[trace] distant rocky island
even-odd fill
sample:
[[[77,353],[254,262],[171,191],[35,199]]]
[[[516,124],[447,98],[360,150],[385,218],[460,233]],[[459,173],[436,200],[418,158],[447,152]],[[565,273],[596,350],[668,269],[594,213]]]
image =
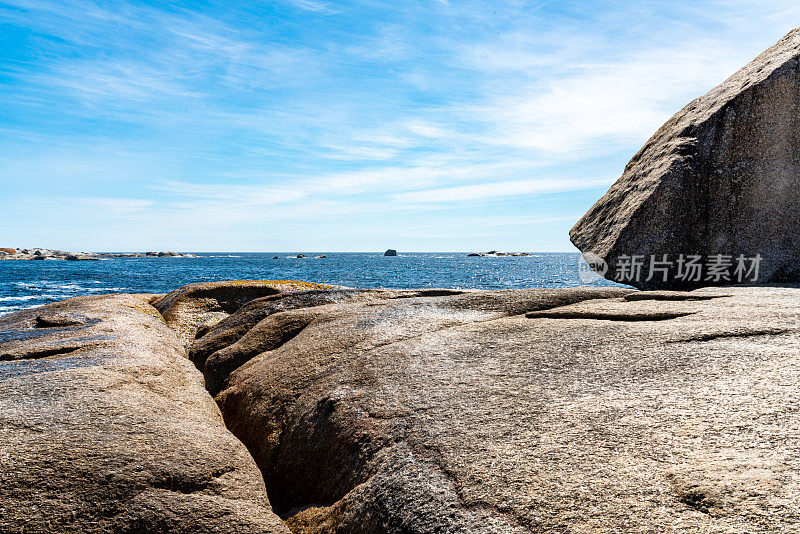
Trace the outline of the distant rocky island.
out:
[[[37,248],[0,248],[0,260],[49,260],[86,261],[99,260],[105,258],[136,258],[165,257],[178,257],[193,258],[198,256],[190,253],[180,253],[171,251],[165,252],[116,253],[102,252],[69,252],[55,249]],[[485,252],[467,253],[468,257],[509,257],[532,256],[533,254],[526,252],[504,252],[496,250]],[[397,250],[389,249],[382,254],[387,257],[398,256]],[[299,259],[304,259],[308,257],[305,253],[298,253],[295,257]],[[324,253],[312,256],[317,259],[323,259],[327,257]],[[280,259],[281,256],[274,255],[271,259]]]
[[[531,256],[531,253],[524,252],[520,252],[510,253],[493,250],[483,253],[478,252],[466,254],[469,257],[501,257],[524,256]]]
[[[55,260],[78,261],[86,261],[99,260],[103,258],[135,258],[158,257],[197,257],[196,255],[188,253],[168,252],[155,252],[151,251],[140,253],[131,253],[69,252],[59,250],[42,248],[26,248],[22,249],[8,248],[0,248],[0,260]]]

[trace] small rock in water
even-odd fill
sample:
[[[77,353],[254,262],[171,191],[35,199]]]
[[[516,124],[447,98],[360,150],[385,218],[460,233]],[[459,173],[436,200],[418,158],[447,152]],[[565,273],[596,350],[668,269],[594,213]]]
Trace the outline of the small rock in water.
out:
[[[485,253],[470,253],[466,255],[469,257],[497,257],[520,256],[529,256],[529,253],[513,253],[513,254],[496,250],[492,250]]]
[[[384,256],[388,257],[391,256],[397,256],[397,251],[393,249],[389,249],[385,251]]]

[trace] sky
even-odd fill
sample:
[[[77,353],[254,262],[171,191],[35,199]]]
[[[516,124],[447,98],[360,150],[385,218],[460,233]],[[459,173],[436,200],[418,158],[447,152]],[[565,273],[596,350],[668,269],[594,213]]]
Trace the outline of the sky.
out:
[[[401,2],[300,0],[163,2],[11,0],[0,5],[0,246],[57,248],[66,250],[297,251],[475,251],[572,251],[567,231],[619,176],[628,160],[672,114],[719,83],[800,23],[800,5],[795,1],[501,1],[414,0]]]

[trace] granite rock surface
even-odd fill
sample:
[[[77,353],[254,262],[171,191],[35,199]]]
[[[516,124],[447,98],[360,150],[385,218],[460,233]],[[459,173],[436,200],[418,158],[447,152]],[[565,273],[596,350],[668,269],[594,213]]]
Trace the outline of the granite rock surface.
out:
[[[800,527],[800,394],[796,386],[800,377],[800,289],[742,287],[679,292],[641,292],[619,289],[472,291],[325,291],[272,296],[252,301],[215,326],[193,344],[189,354],[205,374],[230,429],[248,446],[263,474],[272,505],[294,532],[728,532],[790,532]]]
[[[510,290],[360,290],[297,284],[272,287],[238,282],[185,287],[169,296],[127,295],[85,297],[0,317],[0,531],[261,532],[334,533],[708,532],[713,533],[792,532],[800,529],[800,287],[725,287],[684,292],[594,288]],[[209,312],[200,302],[211,298],[226,315],[181,341],[174,330]],[[150,301],[170,316],[168,328]]]
[[[800,245],[800,196],[800,94],[800,30],[794,30],[714,89],[691,102],[662,126],[627,165],[622,176],[570,231],[571,241],[583,252],[598,256],[607,263],[605,277],[644,289],[688,289],[712,285],[800,282],[800,263],[796,260]],[[685,262],[694,259],[702,272],[686,269]],[[641,274],[636,275],[636,264],[640,264]]]
[[[217,406],[205,390],[202,377],[186,358],[182,345],[150,302],[152,295],[114,295],[77,298],[0,317],[0,533],[83,532],[288,533],[283,522],[272,512],[259,471],[248,451],[225,427]]]

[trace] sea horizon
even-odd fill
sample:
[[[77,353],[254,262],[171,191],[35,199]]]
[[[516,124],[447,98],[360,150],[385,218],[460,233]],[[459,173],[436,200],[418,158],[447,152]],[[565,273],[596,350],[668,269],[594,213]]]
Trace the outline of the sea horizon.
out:
[[[191,252],[198,257],[102,258],[98,261],[0,261],[0,315],[72,297],[120,292],[143,293],[166,293],[186,284],[202,282],[251,279],[266,280],[295,280],[366,289],[381,288],[404,289],[428,288],[469,289],[565,288],[585,285],[614,286],[619,285],[603,279],[588,283],[579,277],[578,264],[580,252],[533,252],[528,256],[474,257],[465,252],[412,252],[398,251],[398,256],[388,258],[381,252],[278,251],[265,252]],[[297,258],[297,254],[307,254],[306,258]]]

